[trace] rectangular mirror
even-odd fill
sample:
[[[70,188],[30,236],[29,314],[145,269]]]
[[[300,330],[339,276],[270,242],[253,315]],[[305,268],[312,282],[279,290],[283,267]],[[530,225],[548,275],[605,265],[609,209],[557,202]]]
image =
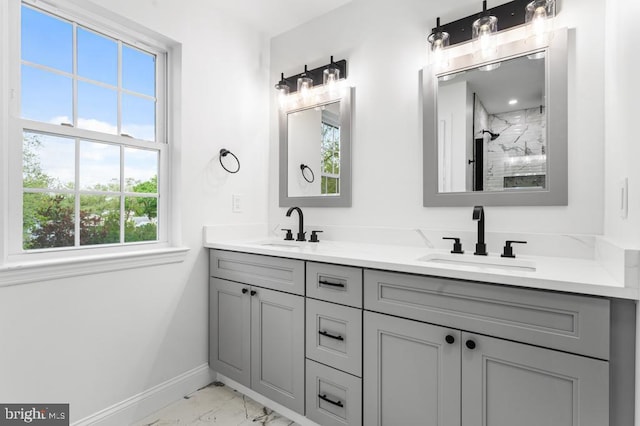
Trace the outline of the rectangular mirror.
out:
[[[497,60],[479,63],[470,55],[456,59],[448,69],[435,73],[429,67],[423,70],[424,132],[424,206],[521,205],[567,205],[567,73],[566,30],[556,31],[549,44],[532,50],[525,41],[512,42],[502,47]]]
[[[313,102],[299,102],[297,106],[280,109],[280,206],[323,207],[347,207],[351,205],[351,88],[343,87],[338,96],[327,93],[316,96]]]

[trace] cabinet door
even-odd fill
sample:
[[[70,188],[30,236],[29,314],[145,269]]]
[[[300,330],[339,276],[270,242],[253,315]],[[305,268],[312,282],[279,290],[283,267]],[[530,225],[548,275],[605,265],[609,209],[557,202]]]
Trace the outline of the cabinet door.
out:
[[[462,362],[462,376],[463,426],[603,426],[609,424],[609,393],[608,362],[493,338],[463,333]],[[467,348],[467,341],[472,341],[476,348]]]
[[[364,350],[363,379],[364,425],[404,426],[460,426],[460,331],[369,312],[364,312]],[[447,343],[447,336],[453,337],[453,343]]]
[[[251,299],[249,290],[251,286],[214,278],[210,278],[210,347],[209,358],[210,366],[216,371],[248,387],[250,386],[250,307]]]
[[[251,388],[262,395],[299,413],[304,415],[304,297],[260,288],[253,287],[254,294],[251,298],[251,353]]]

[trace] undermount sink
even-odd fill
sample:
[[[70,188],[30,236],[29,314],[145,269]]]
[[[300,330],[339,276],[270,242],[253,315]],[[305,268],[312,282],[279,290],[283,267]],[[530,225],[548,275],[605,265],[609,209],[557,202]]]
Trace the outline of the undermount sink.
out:
[[[281,242],[261,242],[257,245],[269,247],[286,248],[297,248],[301,247],[300,243],[283,241]]]
[[[529,272],[536,272],[536,263],[533,261],[514,258],[504,258],[496,255],[482,256],[477,256],[470,254],[434,253],[419,258],[418,260],[424,262],[443,265],[449,265],[468,266],[480,268],[485,268]]]

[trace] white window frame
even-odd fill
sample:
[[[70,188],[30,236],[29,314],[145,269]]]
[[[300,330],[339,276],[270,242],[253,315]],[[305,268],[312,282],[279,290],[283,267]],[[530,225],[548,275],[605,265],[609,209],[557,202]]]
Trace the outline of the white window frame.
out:
[[[49,276],[52,271],[33,274],[33,270],[45,266],[53,267],[66,277],[91,272],[86,263],[101,257],[110,260],[104,263],[106,270],[122,269],[124,260],[131,267],[182,261],[187,249],[179,247],[178,225],[179,209],[172,201],[172,190],[178,183],[174,174],[178,168],[172,161],[172,152],[177,150],[179,129],[172,119],[179,111],[180,45],[148,30],[138,31],[138,26],[123,24],[127,19],[109,20],[103,16],[111,14],[94,5],[84,10],[75,2],[67,0],[56,0],[55,4],[38,0],[3,0],[0,5],[0,108],[0,159],[1,163],[0,187],[0,286],[33,281],[40,275]],[[39,132],[92,141],[111,143],[126,147],[151,149],[159,151],[158,190],[158,241],[106,245],[82,246],[24,251],[22,237],[22,138],[23,130]],[[121,41],[136,48],[156,55],[156,142],[150,142],[119,135],[111,135],[95,131],[29,120],[21,118],[20,97],[20,71],[22,62],[20,44],[20,16],[22,3],[71,22],[89,29]],[[34,280],[15,272],[19,268],[29,271]],[[172,106],[169,107],[168,97],[172,97]],[[77,92],[74,88],[74,106]],[[100,268],[93,269],[100,273]]]

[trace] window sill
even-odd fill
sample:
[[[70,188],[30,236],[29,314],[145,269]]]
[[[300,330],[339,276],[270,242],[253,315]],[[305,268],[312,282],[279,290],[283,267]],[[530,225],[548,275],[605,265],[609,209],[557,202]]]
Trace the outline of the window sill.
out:
[[[183,262],[190,249],[186,247],[172,247],[166,248],[132,252],[125,252],[114,254],[87,256],[52,260],[15,263],[10,263],[0,266],[0,287],[4,287],[65,278],[139,268]]]

